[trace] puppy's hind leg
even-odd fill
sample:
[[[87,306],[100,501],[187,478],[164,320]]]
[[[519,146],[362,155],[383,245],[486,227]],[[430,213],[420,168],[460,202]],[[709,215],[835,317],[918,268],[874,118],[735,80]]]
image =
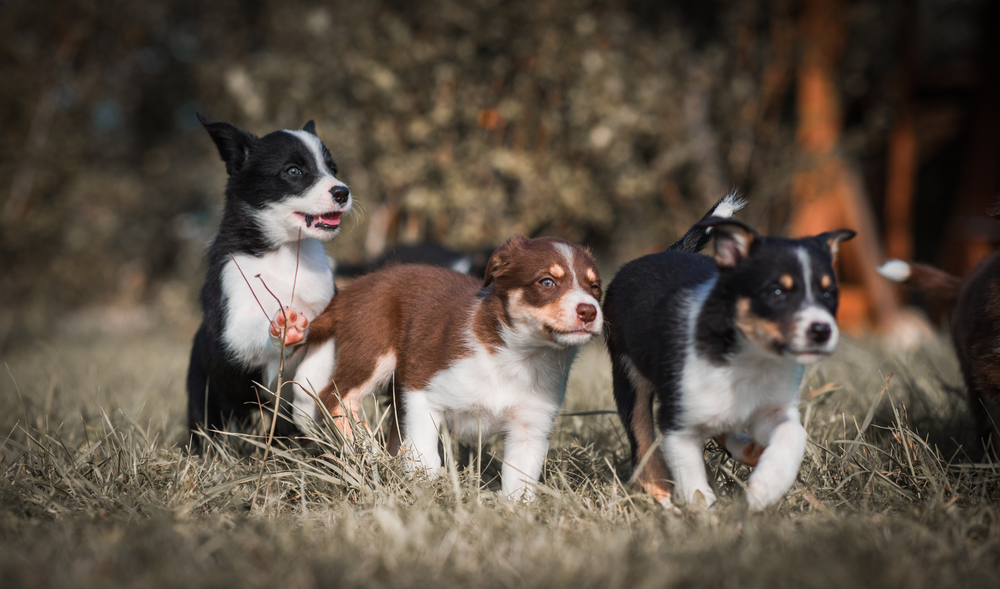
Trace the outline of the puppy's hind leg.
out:
[[[649,493],[659,502],[666,507],[673,508],[671,500],[673,489],[669,479],[662,451],[656,442],[657,435],[653,414],[653,402],[654,390],[651,382],[640,374],[627,356],[622,355],[613,359],[613,391],[620,418],[628,436],[632,454],[633,478],[642,489]]]
[[[361,423],[360,409],[364,400],[389,383],[392,379],[396,366],[396,356],[391,351],[379,357],[370,371],[358,371],[357,366],[365,364],[338,352],[337,367],[332,382],[320,395],[335,423],[347,440],[354,440],[354,435],[346,411],[350,411],[355,423]]]

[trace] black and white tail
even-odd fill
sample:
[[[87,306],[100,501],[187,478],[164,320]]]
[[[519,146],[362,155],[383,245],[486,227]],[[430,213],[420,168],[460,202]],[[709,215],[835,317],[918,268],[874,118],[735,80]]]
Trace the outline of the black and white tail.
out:
[[[707,246],[711,238],[711,227],[702,227],[701,222],[713,217],[730,218],[747,204],[747,200],[739,196],[737,191],[733,190],[722,199],[678,240],[666,249],[670,251],[678,251],[692,253],[697,253]]]
[[[931,297],[947,303],[956,301],[962,286],[961,279],[936,268],[918,263],[911,263],[894,259],[886,262],[876,270],[883,276],[895,282],[908,285],[926,294]]]

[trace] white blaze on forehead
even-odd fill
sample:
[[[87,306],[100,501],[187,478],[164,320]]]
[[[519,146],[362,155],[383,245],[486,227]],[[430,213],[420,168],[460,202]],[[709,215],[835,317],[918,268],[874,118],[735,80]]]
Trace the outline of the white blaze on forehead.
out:
[[[802,275],[805,293],[800,312],[796,313],[792,345],[793,349],[803,349],[811,347],[832,352],[838,343],[839,333],[835,319],[828,309],[817,301],[812,282],[812,259],[808,252],[805,248],[799,247],[796,252],[798,259],[802,267]],[[809,340],[808,333],[810,328],[814,323],[827,324],[831,329],[831,335],[825,343],[814,346]]]
[[[314,159],[317,169],[324,175],[328,175],[333,176],[333,172],[327,167],[323,155],[323,147],[321,142],[318,137],[304,130],[285,130],[285,132],[294,136],[302,142],[310,152]]]
[[[574,264],[573,266],[574,254],[573,249],[567,244],[561,243],[554,244],[557,251],[565,258],[567,267],[570,269],[571,274],[576,275]]]
[[[809,305],[815,303],[815,296],[811,279],[812,270],[811,263],[811,259],[807,251],[803,247],[799,247],[796,252],[799,261],[802,267],[802,271],[803,283],[805,291],[805,296],[804,305]]]
[[[578,304],[592,304],[596,310],[596,316],[593,323],[594,329],[599,330],[603,323],[603,315],[600,308],[600,303],[592,294],[589,289],[582,289],[578,275],[579,269],[574,265],[575,252],[573,247],[565,243],[555,243],[555,247],[565,259],[568,269],[568,273],[573,282],[570,291],[562,296],[560,306],[568,321],[572,323],[576,321]]]
[[[565,298],[571,304],[575,312],[576,304],[582,302],[595,305],[599,310],[599,302],[592,295],[589,289],[583,289],[580,284],[583,280],[578,280],[578,269],[574,266],[575,253],[573,247],[565,243],[555,243],[555,247],[562,255],[566,261],[570,276],[573,280],[573,290],[577,292],[573,297]],[[592,268],[586,269],[588,279],[593,272]]]

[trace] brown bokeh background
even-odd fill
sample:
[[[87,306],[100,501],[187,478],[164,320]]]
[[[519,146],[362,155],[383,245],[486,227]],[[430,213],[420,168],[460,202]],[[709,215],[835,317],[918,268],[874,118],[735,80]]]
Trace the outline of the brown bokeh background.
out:
[[[905,295],[872,279],[871,267],[884,252],[964,272],[997,241],[997,228],[984,212],[997,192],[1000,161],[998,7],[988,0],[759,0],[450,2],[122,1],[14,0],[0,6],[0,350],[23,337],[91,331],[123,332],[170,327],[192,330],[197,317],[196,293],[203,279],[201,255],[219,219],[225,170],[194,112],[230,121],[258,135],[314,120],[359,203],[329,251],[339,260],[370,261],[394,244],[432,242],[464,251],[497,244],[514,233],[560,235],[592,247],[608,279],[619,263],[670,242],[732,186],[752,199],[744,219],[770,233],[789,234],[848,224],[864,232],[842,267],[850,325],[885,329]]]

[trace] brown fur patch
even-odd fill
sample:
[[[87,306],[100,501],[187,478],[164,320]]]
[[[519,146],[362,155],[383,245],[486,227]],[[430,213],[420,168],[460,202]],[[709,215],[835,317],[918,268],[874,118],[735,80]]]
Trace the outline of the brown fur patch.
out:
[[[752,312],[750,298],[743,297],[737,300],[735,318],[734,323],[744,334],[748,338],[763,349],[772,350],[778,345],[783,344],[786,339],[778,323],[761,318]]]
[[[596,272],[593,268],[587,268],[586,273],[585,271],[585,276],[588,281],[594,282],[598,282],[599,278]]]
[[[561,278],[565,276],[566,272],[562,266],[558,264],[554,264],[548,269],[551,275],[556,278]]]
[[[820,280],[820,285],[822,289],[827,289],[832,286],[833,280],[830,275],[824,274]]]
[[[511,300],[518,299],[525,311],[537,316],[554,313],[560,297],[574,287],[576,280],[563,265],[568,261],[555,244],[563,243],[582,253],[585,264],[577,265],[575,253],[573,263],[576,272],[589,270],[598,275],[593,259],[577,246],[551,238],[528,239],[516,235],[492,255],[482,287],[474,278],[442,268],[424,265],[393,265],[361,277],[337,293],[326,310],[313,321],[307,341],[316,344],[332,337],[336,339],[337,363],[333,379],[319,395],[332,414],[343,414],[342,404],[355,411],[361,400],[391,381],[400,390],[417,390],[425,388],[434,376],[458,360],[473,354],[469,333],[490,350],[503,346],[501,332],[504,325],[513,326]],[[555,266],[563,270],[563,277],[555,277],[557,287],[543,287],[538,280]]]
[[[782,274],[778,280],[779,284],[786,290],[791,290],[794,286],[794,281],[793,277],[789,274]]]
[[[914,263],[910,265],[910,275],[905,283],[924,292],[931,297],[944,302],[952,302],[957,299],[962,288],[963,283],[962,279],[925,264]]]
[[[630,422],[628,426],[637,440],[636,450],[632,458],[634,469],[641,469],[636,477],[636,482],[659,502],[671,498],[673,488],[670,482],[667,467],[661,449],[656,444],[657,435],[653,415],[653,399],[654,393],[652,383],[644,377],[629,363],[626,369],[629,380],[635,389],[636,394]]]
[[[338,390],[344,404],[350,404],[356,395],[362,397],[369,395],[377,360],[389,354],[396,354],[395,382],[411,389],[423,388],[433,375],[456,359],[472,353],[463,339],[453,335],[465,330],[478,300],[479,285],[477,279],[441,268],[422,265],[395,265],[364,276],[336,294],[327,309],[313,322],[321,327],[320,333],[310,332],[308,341],[315,344],[322,335],[336,337],[337,364],[332,383],[319,395],[333,414],[342,402],[335,397]]]

